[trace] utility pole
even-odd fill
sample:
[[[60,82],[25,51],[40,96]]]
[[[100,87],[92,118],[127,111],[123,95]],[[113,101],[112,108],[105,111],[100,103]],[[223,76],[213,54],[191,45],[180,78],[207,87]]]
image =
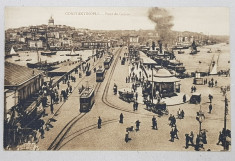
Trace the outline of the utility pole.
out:
[[[228,110],[227,108],[228,106],[228,101],[226,95],[225,96],[225,104],[224,117],[224,133],[225,137],[224,142],[224,150],[228,150],[227,147],[227,143],[226,138],[228,137],[227,134],[226,130],[227,132],[226,127],[226,123],[227,119],[226,118]]]
[[[205,116],[201,109],[201,105],[200,104],[200,108],[199,112],[197,112],[196,120],[199,122],[199,134],[200,136],[201,129],[201,125],[203,121],[205,118]]]
[[[153,103],[153,85],[154,87],[153,82],[153,63],[151,66],[152,72],[152,76],[151,74],[152,80],[152,105]]]

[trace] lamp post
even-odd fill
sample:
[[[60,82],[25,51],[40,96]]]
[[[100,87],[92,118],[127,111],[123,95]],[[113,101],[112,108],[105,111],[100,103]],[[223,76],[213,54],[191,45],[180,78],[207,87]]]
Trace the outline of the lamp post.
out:
[[[227,143],[226,139],[228,136],[227,137],[226,127],[227,129],[226,125],[227,119],[226,118],[228,111],[228,100],[225,94],[225,104],[224,117],[224,129],[225,131],[224,136],[225,134],[224,143],[224,147],[223,145],[224,149],[224,150],[228,150],[227,147]]]
[[[151,96],[152,100],[152,105],[153,103],[153,65],[151,65],[152,75],[151,74],[152,82],[152,98]]]
[[[201,109],[201,105],[200,104],[200,108],[199,112],[197,112],[196,120],[199,122],[199,136],[200,134],[201,130],[201,126],[202,122],[206,119],[205,118],[204,114]]]

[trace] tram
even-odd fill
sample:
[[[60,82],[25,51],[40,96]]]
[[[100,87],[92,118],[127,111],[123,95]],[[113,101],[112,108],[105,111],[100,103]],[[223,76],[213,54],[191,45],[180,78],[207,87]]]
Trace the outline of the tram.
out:
[[[110,54],[106,57],[111,59],[110,62],[114,61],[113,60],[113,56],[114,55]]]
[[[85,88],[82,92],[80,96],[80,112],[89,112],[91,109],[95,101],[94,93],[94,89],[90,87],[86,87],[88,88]]]
[[[109,69],[109,68],[111,65],[111,58],[107,57],[106,59],[105,57],[104,63],[104,67],[105,69]]]
[[[104,80],[105,76],[105,69],[103,68],[99,68],[96,72],[96,82],[102,82]]]

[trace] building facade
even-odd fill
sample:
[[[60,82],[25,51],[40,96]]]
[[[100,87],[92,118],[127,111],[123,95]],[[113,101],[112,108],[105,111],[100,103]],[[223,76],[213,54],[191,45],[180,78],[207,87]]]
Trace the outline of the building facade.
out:
[[[27,101],[37,92],[38,92],[43,83],[43,71],[32,69],[22,66],[7,62],[5,62],[5,69],[4,88],[5,88],[4,95],[5,104],[4,111],[4,115],[5,117],[11,108],[16,107],[23,108],[19,110],[25,111],[27,107],[25,106]]]

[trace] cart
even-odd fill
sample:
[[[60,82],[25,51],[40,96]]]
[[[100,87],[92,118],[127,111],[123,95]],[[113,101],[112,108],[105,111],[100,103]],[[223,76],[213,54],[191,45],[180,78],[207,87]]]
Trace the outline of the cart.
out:
[[[119,92],[119,98],[127,102],[134,102],[134,93],[131,89],[127,88],[123,88],[125,89],[121,89],[117,92]]]
[[[152,112],[153,112],[161,116],[164,115],[168,115],[169,113],[168,108],[167,110],[166,103],[164,102],[159,102],[161,103],[153,104],[152,108]]]
[[[193,93],[190,99],[190,103],[193,104],[199,104],[201,101],[201,94],[199,93]]]

